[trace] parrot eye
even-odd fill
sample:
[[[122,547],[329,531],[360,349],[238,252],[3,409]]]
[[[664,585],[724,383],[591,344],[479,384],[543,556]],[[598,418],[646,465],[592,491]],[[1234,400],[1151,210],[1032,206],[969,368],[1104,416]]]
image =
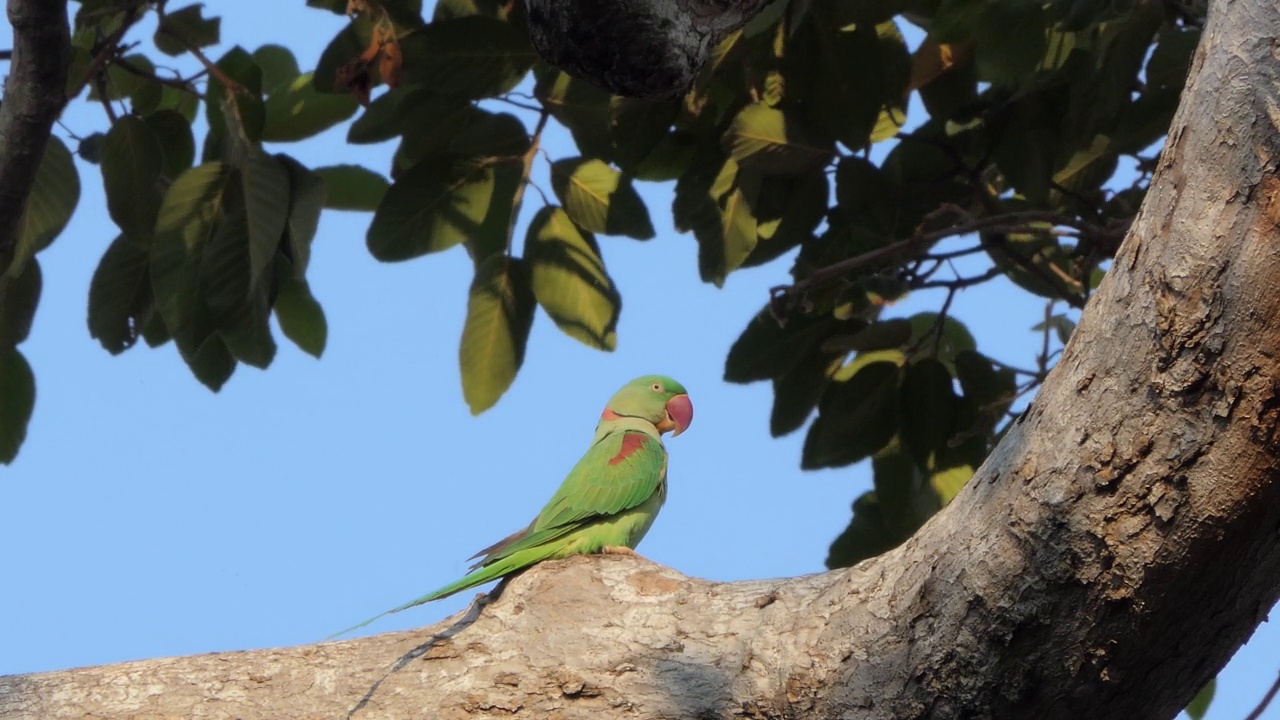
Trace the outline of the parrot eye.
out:
[[[651,389],[655,392],[661,393],[663,390],[663,386],[659,383],[655,383],[651,385]]]

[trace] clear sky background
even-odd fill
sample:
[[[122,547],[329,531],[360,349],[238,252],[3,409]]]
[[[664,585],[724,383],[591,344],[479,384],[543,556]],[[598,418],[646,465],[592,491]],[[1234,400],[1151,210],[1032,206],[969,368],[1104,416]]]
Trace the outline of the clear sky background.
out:
[[[195,381],[171,344],[153,351],[142,344],[113,359],[87,333],[85,310],[90,276],[116,230],[106,214],[99,169],[81,162],[82,196],[72,224],[41,257],[45,289],[31,338],[21,347],[37,373],[37,404],[26,443],[14,465],[0,468],[0,546],[7,557],[0,583],[0,674],[33,672],[162,656],[305,644],[444,584],[465,573],[467,556],[529,522],[588,444],[601,407],[615,388],[640,373],[669,373],[688,387],[697,412],[690,432],[667,442],[671,455],[669,501],[639,551],[690,576],[727,581],[821,572],[828,545],[848,522],[851,501],[870,486],[867,466],[808,473],[798,470],[803,431],[779,440],[769,437],[770,384],[732,385],[722,381],[724,355],[775,285],[787,282],[790,257],[730,276],[723,290],[698,280],[694,239],[671,229],[669,184],[642,187],[659,237],[647,242],[600,236],[604,258],[624,297],[617,352],[599,353],[564,335],[539,311],[521,376],[495,408],[473,419],[462,398],[456,358],[472,264],[462,248],[400,264],[379,264],[365,250],[369,214],[324,212],[308,278],[329,319],[329,344],[322,361],[306,356],[277,333],[281,351],[267,372],[241,366],[219,395]],[[286,44],[309,69],[344,20],[294,0],[253,3],[209,2],[209,14],[222,14],[222,47]],[[1018,290],[995,282],[960,294],[951,312],[972,328],[983,351],[1013,365],[1032,366],[1044,304]],[[1280,671],[1280,631],[1265,623],[1224,673],[1208,718],[1226,720],[1247,715]],[[274,146],[312,166],[356,161],[382,172],[394,146],[347,146],[344,125],[306,143]],[[472,592],[380,620],[363,634],[429,625],[466,606]],[[54,132],[67,141],[107,127],[102,109],[81,99]],[[576,154],[566,133],[555,129],[546,137],[552,158]],[[941,297],[924,293],[901,304],[895,315],[937,308]],[[525,221],[541,201],[535,193],[526,196]],[[549,189],[542,160],[535,177]],[[149,24],[129,36],[149,39]]]

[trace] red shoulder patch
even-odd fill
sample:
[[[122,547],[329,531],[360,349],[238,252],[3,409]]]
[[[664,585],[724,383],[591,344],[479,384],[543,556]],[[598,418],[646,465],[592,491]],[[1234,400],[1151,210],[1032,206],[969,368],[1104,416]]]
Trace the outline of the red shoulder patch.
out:
[[[625,460],[631,455],[643,447],[649,438],[641,432],[626,432],[623,437],[620,450],[617,454],[608,461],[609,466],[615,465]]]

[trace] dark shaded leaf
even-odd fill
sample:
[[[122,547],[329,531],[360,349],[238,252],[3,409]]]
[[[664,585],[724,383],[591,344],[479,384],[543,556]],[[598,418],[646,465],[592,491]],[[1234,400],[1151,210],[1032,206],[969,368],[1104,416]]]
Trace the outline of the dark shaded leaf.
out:
[[[153,37],[157,49],[171,56],[178,56],[187,52],[188,47],[201,48],[218,44],[220,37],[220,17],[203,18],[203,3],[198,3],[165,13]]]
[[[142,328],[154,315],[149,268],[148,250],[138,247],[121,234],[110,244],[100,261],[90,284],[88,307],[88,325],[90,333],[111,355],[117,355],[134,345]]]
[[[10,348],[22,343],[28,336],[41,294],[43,282],[42,272],[38,260],[33,258],[25,267],[22,273],[16,276],[0,275],[0,348]]]
[[[811,142],[804,136],[798,116],[788,116],[784,111],[756,102],[741,109],[723,135],[722,142],[724,149],[741,167],[755,169],[764,173],[795,174],[820,168],[830,162],[834,149],[830,142],[824,143]]]
[[[384,197],[390,185],[383,176],[369,169],[356,165],[336,165],[315,168],[314,172],[323,182],[327,191],[324,206],[331,209],[359,211],[375,211]]]
[[[828,568],[834,569],[852,566],[863,560],[883,553],[899,544],[905,538],[895,538],[887,526],[879,503],[874,492],[866,492],[855,501],[852,508],[853,514],[849,525],[831,545],[825,563]]]
[[[145,248],[150,244],[162,195],[161,175],[164,169],[164,156],[159,137],[149,124],[135,116],[123,116],[113,124],[102,145],[100,163],[109,214],[129,240]]]
[[[532,67],[537,57],[525,35],[510,23],[483,16],[469,16],[436,21],[422,27],[399,40],[403,55],[402,83],[428,87],[441,94],[470,99],[494,97],[514,89]]]
[[[0,346],[0,398],[5,399],[0,404],[0,463],[8,465],[15,459],[26,435],[27,426],[33,411],[35,396],[35,382],[34,375],[26,359],[16,348]]]
[[[901,439],[919,467],[927,467],[930,457],[943,448],[956,429],[957,400],[952,383],[952,377],[946,366],[936,359],[925,358],[908,365],[905,369],[899,394]]]
[[[22,217],[17,228],[17,238],[12,257],[4,274],[14,278],[24,272],[26,262],[50,244],[68,223],[78,202],[80,191],[80,183],[71,153],[57,136],[48,139],[44,155],[30,190]]]
[[[819,404],[819,415],[810,428],[804,444],[801,467],[807,469],[845,466],[864,459],[887,445],[897,433],[899,428],[897,395],[901,369],[894,362],[873,362],[864,366],[845,382],[833,382],[828,385]]]
[[[195,145],[190,120],[175,110],[161,109],[145,117],[144,121],[154,134],[160,146],[163,160],[162,167],[162,174],[166,181],[171,181],[192,165],[195,155]]]

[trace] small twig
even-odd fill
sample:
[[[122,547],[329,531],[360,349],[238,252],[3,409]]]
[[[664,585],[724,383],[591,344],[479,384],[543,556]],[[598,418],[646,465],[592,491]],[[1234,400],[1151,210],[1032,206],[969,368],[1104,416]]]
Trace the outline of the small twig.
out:
[[[140,18],[134,10],[130,10],[126,14],[119,27],[102,43],[98,45],[98,49],[85,71],[68,92],[64,104],[81,93],[87,85],[101,74],[108,61],[118,53],[118,46],[122,38]]]
[[[542,112],[543,108],[539,106],[528,104],[511,99],[511,95],[510,93],[506,96],[500,96],[494,99],[508,104],[521,109],[533,112]]]
[[[122,57],[114,60],[112,64],[133,75],[151,80],[165,86],[171,87],[198,97],[202,95],[191,85],[198,75],[188,79],[179,78],[165,78],[137,67]],[[200,71],[200,77],[208,71]]]
[[[777,286],[770,290],[776,307],[781,300],[785,306],[789,298],[830,280],[866,266],[914,254],[948,237],[957,236],[998,229],[1002,232],[1026,232],[1026,224],[1041,223],[1074,227],[1086,233],[1104,232],[1103,228],[1079,219],[1048,211],[1033,210],[1008,213],[979,218],[970,218],[966,221],[928,232],[918,232],[914,236],[856,256],[813,270],[811,274],[789,286]],[[921,224],[926,226],[931,218],[948,214],[961,218],[969,218],[968,213],[954,205],[943,205]],[[1078,298],[1072,297],[1065,298],[1070,303],[1082,305]],[[1016,253],[1011,253],[1015,260],[1020,260]]]
[[[1046,303],[1044,314],[1044,323],[1041,352],[1037,359],[1040,378],[1047,376],[1048,369],[1050,337],[1053,302]]]
[[[0,61],[8,61],[12,59],[13,51],[11,50],[0,50]]]
[[[521,181],[515,192],[512,205],[517,208],[522,201],[525,188],[530,183],[530,179],[533,162],[539,151],[540,147],[542,134],[550,117],[550,111],[542,108],[533,134],[530,147],[522,157],[523,168]],[[507,233],[507,243],[506,254],[511,255],[511,245],[514,234],[514,228],[517,213],[513,212],[510,221]]]
[[[1280,690],[1280,676],[1278,676],[1258,705],[1244,720],[1258,720]]]
[[[984,283],[1002,275],[1003,271],[996,267],[992,267],[980,275],[966,278],[958,277],[952,280],[945,280],[931,281],[919,284],[914,289],[946,288],[952,293],[959,290]]]
[[[193,55],[204,67],[207,72],[224,85],[230,98],[234,103],[234,94],[248,94],[248,90],[239,83],[227,75],[215,64],[197,47],[186,38],[166,28],[163,22],[166,16],[164,3],[158,3],[156,9],[160,22],[158,31],[172,38],[183,45],[187,51]]]

